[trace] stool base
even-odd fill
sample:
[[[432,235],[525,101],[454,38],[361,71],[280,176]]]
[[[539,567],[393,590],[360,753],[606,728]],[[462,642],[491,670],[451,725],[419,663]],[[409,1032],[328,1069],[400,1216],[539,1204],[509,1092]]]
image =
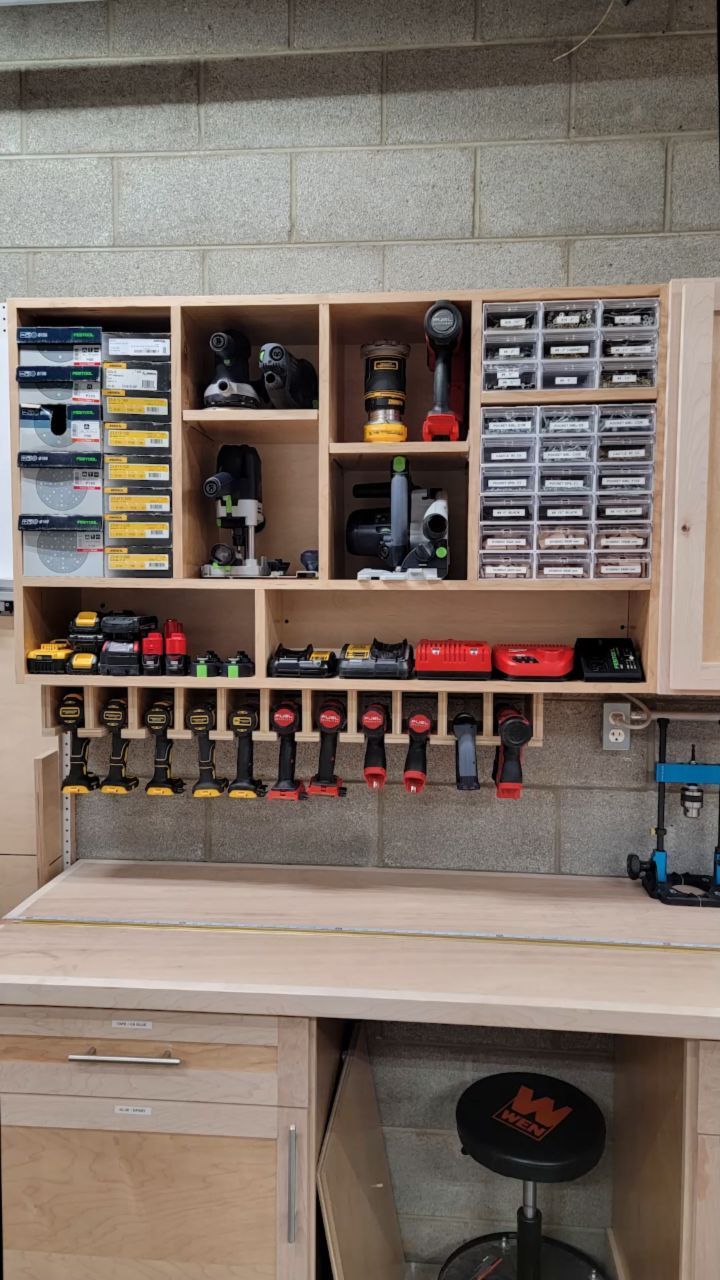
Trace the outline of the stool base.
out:
[[[463,1245],[447,1258],[440,1271],[439,1280],[489,1280],[517,1280],[517,1236],[515,1232],[498,1232],[472,1240]],[[608,1280],[607,1273],[587,1256],[571,1246],[542,1236],[540,1274],[541,1280]]]

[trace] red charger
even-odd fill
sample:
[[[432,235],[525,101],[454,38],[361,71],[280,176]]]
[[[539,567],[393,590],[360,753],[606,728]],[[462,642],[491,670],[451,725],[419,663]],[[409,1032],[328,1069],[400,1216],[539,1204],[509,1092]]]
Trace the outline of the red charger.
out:
[[[560,644],[504,644],[494,646],[492,650],[492,664],[499,675],[514,679],[556,680],[567,678],[573,674],[575,658],[573,646]]]
[[[490,678],[492,674],[491,648],[487,643],[452,640],[433,641],[422,639],[415,649],[415,673],[418,677],[427,679],[433,677],[442,676],[450,678]]]

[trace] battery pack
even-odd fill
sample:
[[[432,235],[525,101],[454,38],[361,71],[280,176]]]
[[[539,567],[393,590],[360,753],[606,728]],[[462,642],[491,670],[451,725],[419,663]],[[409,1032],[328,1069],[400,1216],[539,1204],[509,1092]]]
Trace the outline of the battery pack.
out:
[[[460,679],[466,678],[489,679],[492,674],[491,648],[487,643],[451,640],[433,641],[424,639],[420,641],[415,650],[415,675],[420,678],[429,679],[437,676]]]
[[[342,648],[339,665],[339,676],[349,679],[406,679],[410,676],[413,666],[413,649],[406,639],[394,644],[387,644],[374,639],[371,644],[362,645],[346,644]]]
[[[323,678],[333,676],[338,672],[338,658],[333,650],[319,650],[308,644],[304,649],[292,649],[280,644],[270,659],[268,665],[269,676]]]

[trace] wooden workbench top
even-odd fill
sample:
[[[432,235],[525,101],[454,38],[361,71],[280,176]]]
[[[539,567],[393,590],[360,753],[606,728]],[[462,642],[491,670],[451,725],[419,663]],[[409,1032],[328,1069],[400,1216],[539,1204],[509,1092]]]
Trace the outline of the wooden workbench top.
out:
[[[522,1026],[720,1039],[720,912],[668,908],[650,901],[638,887],[625,880],[495,874],[110,862],[81,862],[17,908],[0,927],[0,1003],[195,1010]]]

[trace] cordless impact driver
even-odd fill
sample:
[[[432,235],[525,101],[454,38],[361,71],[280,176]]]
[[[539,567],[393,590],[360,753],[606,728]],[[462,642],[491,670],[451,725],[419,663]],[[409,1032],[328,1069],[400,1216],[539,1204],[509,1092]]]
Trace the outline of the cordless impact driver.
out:
[[[70,768],[62,783],[61,790],[63,794],[74,795],[86,794],[100,788],[100,780],[98,776],[89,772],[87,766],[90,739],[80,737],[77,731],[85,725],[83,694],[79,692],[68,692],[62,699],[59,705],[57,714],[62,728],[70,733]]]
[[[127,759],[130,742],[122,736],[122,730],[126,728],[128,723],[128,708],[127,699],[123,697],[114,697],[107,702],[100,713],[101,722],[110,734],[110,757],[108,774],[101,784],[101,792],[105,794],[124,795],[137,788],[139,779],[127,772]]]

